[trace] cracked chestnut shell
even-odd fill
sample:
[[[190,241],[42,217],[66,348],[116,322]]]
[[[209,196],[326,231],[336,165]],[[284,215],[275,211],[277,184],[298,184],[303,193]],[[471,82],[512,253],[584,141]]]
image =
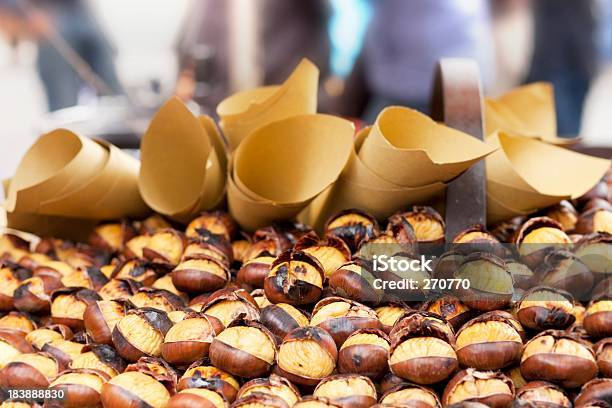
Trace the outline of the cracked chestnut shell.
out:
[[[475,368],[479,370],[496,370],[510,366],[520,358],[523,342],[520,334],[511,320],[499,314],[489,312],[470,320],[457,332],[455,349],[459,362],[462,366]]]
[[[67,288],[56,290],[51,297],[51,320],[57,324],[63,324],[69,327],[74,331],[78,331],[84,329],[83,317],[88,305],[93,304],[101,299],[97,292],[87,289],[82,288]]]
[[[579,234],[587,234],[597,232],[604,232],[612,235],[612,210],[603,208],[593,208],[579,215],[575,228],[575,232]]]
[[[112,253],[117,253],[124,250],[126,242],[136,236],[136,232],[131,224],[128,221],[124,220],[120,222],[105,223],[99,225],[94,228],[89,237],[89,242],[94,248],[98,248],[104,251]]]
[[[28,313],[12,311],[0,318],[0,329],[6,329],[15,330],[26,334],[36,329],[37,325],[34,318],[30,315]]]
[[[162,383],[172,395],[176,392],[177,382],[177,373],[164,359],[153,357],[141,357],[138,361],[127,366],[124,372],[139,372],[147,375]]]
[[[498,372],[484,372],[469,368],[456,374],[449,382],[445,388],[442,399],[443,406],[464,402],[478,402],[494,408],[507,408],[511,406],[515,396],[515,389],[511,380],[504,375]]]
[[[281,341],[288,333],[297,328],[308,326],[309,320],[305,314],[293,306],[284,303],[266,305],[261,311],[261,316],[260,321]]]
[[[520,262],[510,259],[506,259],[506,267],[510,272],[512,276],[514,283],[514,287],[523,290],[527,290],[533,286],[534,273],[528,266]]]
[[[182,261],[192,258],[196,258],[200,256],[204,256],[212,258],[226,265],[230,265],[233,260],[233,250],[230,242],[228,241],[222,236],[211,234],[205,231],[205,235],[202,235],[197,238],[190,238],[181,258]]]
[[[177,389],[179,390],[198,388],[205,388],[216,392],[223,396],[230,403],[234,401],[240,386],[237,380],[230,374],[216,367],[208,365],[204,365],[204,361],[198,361],[190,366],[179,380]]]
[[[54,357],[47,353],[41,352],[36,353],[24,353],[13,356],[0,371],[0,386],[7,388],[45,388],[49,386],[50,382],[59,372],[63,368],[59,362]]]
[[[120,320],[116,324],[112,332],[112,341],[119,354],[128,361],[133,362],[144,356],[152,356],[157,357],[161,355],[161,348],[165,335],[172,325],[172,323],[165,312],[152,308],[132,309]]]
[[[612,338],[608,338],[599,341],[595,346],[596,357],[600,375],[604,377],[612,378]]]
[[[0,332],[0,369],[4,367],[13,357],[23,353],[32,353],[35,351],[25,337],[24,339],[24,334],[19,332],[7,329],[2,329]]]
[[[455,274],[455,278],[468,280],[470,284],[468,290],[461,286],[457,292],[459,297],[469,308],[481,311],[490,311],[504,308],[509,304],[514,290],[512,276],[505,263],[501,258],[489,253],[474,252],[465,257]]]
[[[426,312],[415,312],[409,312],[398,322],[390,333],[391,345],[388,355],[388,361],[391,372],[398,376],[418,384],[433,384],[445,380],[458,368],[458,362],[454,347],[455,339],[449,324],[440,317]]]
[[[100,395],[103,384],[112,378],[107,374],[98,370],[88,369],[72,369],[61,372],[49,385],[50,389],[64,392],[64,397],[61,401],[47,400],[46,405],[50,407],[82,408],[83,407],[101,407],[101,402]]]
[[[209,350],[209,356],[213,365],[231,374],[247,378],[252,378],[264,375],[269,372],[276,358],[276,343],[273,335],[266,327],[259,323],[246,320],[235,320],[213,340]]]
[[[124,317],[128,309],[128,305],[125,301],[117,300],[100,300],[88,305],[83,315],[84,326],[87,332],[95,343],[112,345],[112,332],[117,322]]]
[[[348,337],[357,330],[365,328],[382,329],[382,325],[379,320],[374,310],[357,302],[339,297],[331,296],[319,301],[314,307],[310,321],[310,325],[320,327],[326,330],[332,337],[339,348]]]
[[[384,290],[374,288],[374,282],[375,278],[368,262],[358,259],[354,259],[353,261],[343,264],[329,276],[329,286],[336,295],[360,302],[375,304],[379,303],[384,298]]]
[[[388,370],[387,357],[390,346],[390,341],[387,335],[383,331],[376,329],[360,329],[351,334],[343,343],[340,348],[338,354],[338,372],[345,374],[360,374],[372,378],[376,378],[380,376]]]
[[[465,255],[455,250],[445,252],[439,257],[434,261],[434,265],[432,275],[434,278],[441,279],[449,279],[454,278],[454,274],[462,263],[465,257]]]
[[[243,263],[236,277],[236,282],[243,287],[250,289],[255,288],[264,288],[264,281],[270,272],[271,266],[276,258],[265,253]]]
[[[521,325],[527,328],[540,331],[550,329],[563,329],[569,327],[575,320],[573,313],[573,297],[569,293],[562,290],[543,286],[537,286],[526,292],[516,306],[516,315]]]
[[[401,213],[394,215],[403,218],[411,225],[417,240],[420,243],[443,243],[445,232],[445,224],[443,219],[437,211],[430,207],[414,206],[411,211]]]
[[[145,246],[142,250],[142,254],[144,258],[154,263],[173,266],[178,265],[187,243],[183,234],[173,229],[165,229],[156,232],[151,236]]]
[[[223,326],[218,319],[202,314],[193,313],[171,327],[166,334],[161,348],[161,352],[164,359],[171,364],[181,366],[188,365],[207,356],[211,344],[215,336],[223,330]]]
[[[198,293],[214,291],[225,286],[230,279],[230,273],[228,267],[222,262],[214,258],[203,255],[193,256],[182,260],[175,268],[172,272],[172,281],[176,288],[182,291],[190,293]]]
[[[575,397],[574,406],[579,408],[595,406],[600,407],[609,407],[612,400],[612,379],[606,378],[596,378],[583,385],[579,394]],[[598,403],[604,403],[599,406]]]
[[[575,255],[569,251],[561,250],[556,250],[547,254],[544,258],[543,262],[535,271],[536,279],[541,285],[553,287],[567,291],[579,299],[591,292],[594,281],[593,275],[587,266]]]
[[[583,340],[575,334],[557,330],[547,330],[535,336],[525,344],[521,358],[521,372],[526,380],[541,380],[550,382],[560,385],[565,388],[575,388],[580,386],[595,377],[597,373],[597,366],[594,353],[590,344]]]
[[[111,275],[113,279],[129,279],[138,282],[143,285],[148,286],[152,285],[159,276],[165,273],[164,267],[146,260],[136,259],[130,259],[118,265]]]
[[[526,221],[521,227],[517,233],[515,241],[517,249],[522,261],[534,270],[541,263],[545,255],[554,248],[563,249],[572,249],[572,242],[569,236],[563,230],[562,226],[556,221],[547,217],[535,217]]]
[[[201,307],[200,311],[208,315],[216,318],[220,320],[222,324],[226,327],[234,320],[240,317],[249,320],[258,320],[260,317],[259,309],[254,299],[244,289],[233,289],[228,288],[218,290],[212,294],[206,299],[206,303]],[[197,309],[192,304],[192,308]]]
[[[439,408],[441,405],[437,395],[431,389],[412,383],[404,382],[391,388],[384,393],[380,400],[380,406],[426,408]]]
[[[569,232],[573,231],[575,227],[578,220],[578,214],[575,208],[568,200],[563,200],[555,206],[550,207],[546,210],[544,215],[558,222],[562,227],[564,231]]]
[[[3,266],[0,261],[0,282],[4,283],[0,287],[0,312],[10,311],[15,308],[13,299],[15,290],[18,288],[21,282],[20,275],[26,278],[29,274],[31,277],[31,273],[25,269],[21,268],[24,273],[20,273],[7,266]]]
[[[612,269],[612,235],[607,233],[594,233],[583,236],[576,244],[574,253],[588,268],[592,273],[596,282],[605,279],[609,276]]]
[[[382,325],[384,331],[388,334],[392,329],[395,324],[409,309],[407,306],[402,303],[398,302],[390,302],[386,304],[381,306],[380,306],[375,309],[377,316]]]
[[[163,384],[147,374],[137,371],[129,371],[118,375],[112,378],[102,386],[101,395],[102,404],[106,407],[127,408],[144,406],[145,407],[162,408],[166,407],[171,396],[170,392]]]
[[[314,389],[313,396],[318,397],[325,397],[345,408],[367,408],[375,404],[377,400],[377,394],[376,389],[372,381],[367,377],[354,374],[341,374],[328,377],[322,380]]]
[[[339,238],[345,242],[353,254],[364,240],[373,238],[380,234],[380,229],[377,221],[373,216],[363,211],[355,209],[348,209],[331,216],[327,221],[324,228],[326,236],[333,236]]]
[[[99,268],[90,267],[85,269],[79,269],[61,278],[62,285],[66,287],[81,287],[93,290],[98,290],[106,284],[109,280]]]
[[[126,363],[120,356],[118,352],[112,347],[108,345],[98,344],[90,344],[85,347],[80,355],[74,357],[70,365],[71,369],[83,368],[99,370],[113,377],[124,371],[126,367]]]
[[[64,367],[68,367],[74,358],[75,358],[81,354],[85,346],[82,344],[75,341],[61,339],[57,339],[45,343],[40,350],[51,355]]]
[[[283,399],[279,397],[274,395],[257,392],[248,395],[235,401],[231,406],[235,408],[241,407],[254,408],[289,408],[289,406]]]
[[[596,298],[591,301],[586,309],[583,322],[583,326],[589,335],[595,338],[612,337],[612,295],[604,295]]]
[[[341,408],[341,406],[327,398],[321,397],[308,396],[303,398],[292,407],[296,408]]]
[[[468,254],[474,252],[489,252],[500,257],[503,257],[507,255],[507,250],[492,233],[488,231],[484,225],[480,224],[475,224],[461,231],[453,238],[452,245],[452,249],[463,254]]]
[[[471,318],[475,314],[467,306],[456,297],[451,295],[444,295],[425,302],[421,307],[421,309],[431,313],[433,313],[442,317],[452,326],[454,330],[458,329]]]
[[[189,389],[185,389],[172,396],[168,402],[166,408],[187,408],[196,407],[219,408],[227,408],[228,406],[227,401],[219,394],[211,390],[204,388],[191,388]]]
[[[325,277],[328,278],[341,266],[351,260],[351,252],[349,248],[343,240],[333,236],[329,236],[324,239],[320,240],[314,232],[312,232],[301,237],[295,244],[293,249],[305,252],[318,260],[322,266],[324,271]]]
[[[516,399],[524,403],[529,403],[536,407],[559,408],[571,408],[572,404],[569,398],[564,393],[562,389],[554,384],[542,381],[534,381],[523,385],[516,393]]]
[[[99,295],[105,300],[126,300],[136,293],[139,288],[142,287],[142,283],[136,281],[132,279],[113,278],[98,291]]]
[[[338,355],[337,349],[333,339],[328,332],[321,328],[309,326],[295,329],[286,336],[279,348],[277,355],[277,365],[275,370],[280,375],[295,383],[307,386],[314,386],[321,380],[331,374],[335,368]]]
[[[43,314],[48,314],[50,309],[50,295],[52,291],[59,288],[56,284],[37,276],[33,276],[20,282],[13,292],[12,302],[17,310],[30,313]]]
[[[205,230],[216,235],[222,235],[225,239],[230,240],[238,233],[238,227],[234,220],[228,213],[221,211],[215,211],[211,212],[205,212],[190,222],[186,229],[186,237],[196,237],[201,235],[199,230]]]
[[[253,379],[245,383],[240,389],[237,396],[237,400],[242,400],[246,397],[252,394],[265,394],[280,398],[285,402],[288,407],[291,407],[300,400],[300,391],[288,380],[275,374],[271,374],[270,377]]]
[[[178,310],[182,310],[186,306],[184,299],[169,291],[164,289],[158,289],[145,287],[139,289],[136,293],[129,298],[130,302],[138,308],[149,307],[163,311],[167,313]]]
[[[324,277],[323,267],[316,258],[301,251],[288,250],[280,254],[272,264],[270,272],[264,281],[264,288],[266,296],[272,303],[286,303],[294,305],[304,305],[312,303],[316,301],[321,297],[323,285]]]

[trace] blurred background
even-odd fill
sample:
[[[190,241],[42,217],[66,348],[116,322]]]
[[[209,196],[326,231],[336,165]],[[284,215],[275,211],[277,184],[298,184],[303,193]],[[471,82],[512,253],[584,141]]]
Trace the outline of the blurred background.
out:
[[[494,96],[526,82],[549,81],[555,85],[559,133],[563,136],[581,136],[586,144],[612,146],[612,0],[171,0],[0,0],[0,179],[12,176],[22,154],[42,131],[59,126],[71,126],[89,136],[102,136],[126,147],[137,146],[137,138],[145,129],[151,114],[169,96],[175,94],[202,111],[213,115],[216,105],[229,93],[265,84],[281,83],[303,56],[311,59],[321,69],[320,110],[373,121],[380,109],[388,104],[402,104],[427,112],[433,68],[440,57],[471,57],[479,61],[486,93]]]

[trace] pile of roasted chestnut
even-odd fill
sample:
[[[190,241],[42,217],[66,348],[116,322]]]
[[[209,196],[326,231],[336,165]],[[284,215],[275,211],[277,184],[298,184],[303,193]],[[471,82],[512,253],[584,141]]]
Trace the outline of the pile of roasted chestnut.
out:
[[[419,207],[393,215],[383,226],[362,210],[346,210],[328,219],[322,235],[297,222],[275,224],[248,234],[241,232],[226,212],[206,212],[191,222],[184,232],[157,215],[143,220],[105,223],[95,228],[87,245],[45,237],[35,244],[11,233],[0,236],[0,392],[4,401],[0,407],[54,406],[77,407],[198,407],[301,408],[432,407],[449,406],[612,407],[612,208],[607,184],[603,182],[581,199],[549,208],[531,218],[513,219],[489,230],[477,225],[460,233],[436,262],[431,275],[373,271],[370,257],[380,248],[398,247],[393,254],[414,259],[427,244],[444,242],[445,226],[442,218],[433,208]],[[403,298],[401,291],[383,291],[373,281],[408,278],[470,279],[471,285],[456,292],[422,291],[420,301]],[[62,389],[62,398],[30,402],[11,397],[9,389]]]

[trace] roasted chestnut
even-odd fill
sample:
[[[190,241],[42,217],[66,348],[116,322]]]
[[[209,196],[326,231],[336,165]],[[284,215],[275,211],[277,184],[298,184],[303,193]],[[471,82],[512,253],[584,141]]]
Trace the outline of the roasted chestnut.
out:
[[[148,261],[137,259],[131,259],[118,265],[112,275],[112,278],[117,279],[130,279],[138,282],[145,286],[149,286],[154,283],[157,278],[165,272],[161,270],[162,266],[154,264]]]
[[[277,365],[276,369],[280,375],[295,383],[310,386],[314,386],[322,379],[330,375],[335,368],[338,355],[337,349],[333,339],[326,331],[318,327],[311,327],[309,326],[296,329],[286,335],[278,351],[277,358]]]
[[[215,337],[210,346],[209,355],[212,364],[231,374],[247,378],[252,378],[264,375],[268,372],[274,363],[276,356],[276,342],[272,333],[262,324],[252,321],[239,319],[232,322],[228,327]]]
[[[162,289],[146,288],[140,288],[134,295],[129,298],[130,302],[138,308],[149,307],[163,311],[167,313],[172,311],[179,310],[185,307],[185,303],[182,298],[166,290]]]
[[[126,300],[136,293],[139,288],[142,287],[142,283],[136,281],[132,279],[126,279],[116,278],[112,279],[99,290],[99,295],[105,300],[118,300],[122,299]]]
[[[101,406],[100,394],[103,384],[112,378],[107,374],[98,370],[88,369],[75,369],[61,372],[50,384],[49,388],[53,390],[63,391],[64,398],[60,401],[54,400],[47,400],[47,406],[60,406],[68,408],[95,407]]]
[[[250,237],[246,236],[241,239],[231,242],[232,250],[232,257],[235,262],[241,263],[245,263],[245,256],[251,244],[250,241]]]
[[[253,298],[244,289],[231,290],[233,289],[221,289],[207,297],[206,302],[200,309],[200,311],[220,320],[222,324],[226,327],[235,319],[239,317],[249,320],[258,320],[260,316],[259,310],[257,305]],[[192,309],[197,309],[194,305],[190,305]]]
[[[133,227],[129,222],[125,221],[100,224],[94,228],[89,237],[89,242],[93,247],[98,248],[111,253],[116,253],[124,250],[126,242],[136,236],[136,232]]]
[[[286,303],[294,305],[304,305],[312,303],[318,300],[321,296],[324,277],[323,267],[317,259],[312,256],[300,251],[289,250],[280,254],[272,264],[270,272],[264,282],[264,288],[266,296],[272,303]]]
[[[38,313],[45,314],[49,312],[51,303],[50,298],[50,294],[53,290],[58,289],[58,285],[54,282],[48,280],[44,281],[42,277],[35,276],[24,280],[18,284],[14,291],[12,296],[14,307],[18,310],[30,313]]]
[[[375,387],[371,380],[367,377],[354,374],[342,374],[325,378],[317,385],[313,393],[314,397],[324,397],[346,408],[368,408],[376,403],[377,399],[377,395]]]
[[[542,381],[534,381],[523,385],[516,393],[516,399],[526,403],[530,403],[537,407],[565,408],[571,408],[572,404],[561,388],[553,384]]]
[[[170,328],[166,334],[161,348],[161,352],[164,359],[171,364],[183,366],[188,365],[208,355],[209,348],[215,335],[221,332],[223,328],[222,324],[218,319],[201,314],[193,313]]]
[[[195,238],[190,238],[180,260],[183,261],[193,258],[205,257],[214,259],[225,265],[230,265],[233,259],[233,255],[231,245],[224,237],[207,233],[206,235]]]
[[[319,397],[309,396],[304,398],[295,404],[292,408],[341,408],[341,406],[327,398]]]
[[[160,358],[152,357],[141,357],[138,361],[127,366],[124,372],[139,372],[147,375],[162,383],[173,395],[176,391],[178,378],[177,373],[166,361]]]
[[[66,288],[57,290],[52,294],[51,301],[51,318],[54,323],[59,324],[63,324],[75,331],[82,330],[84,326],[83,323],[83,316],[88,305],[93,304],[102,298],[93,290],[78,288]]]
[[[232,405],[232,407],[237,408],[241,407],[250,408],[254,407],[261,408],[289,408],[289,406],[283,399],[279,397],[274,395],[257,392],[255,392],[235,401]]]
[[[172,325],[172,323],[165,312],[152,308],[132,309],[122,318],[116,324],[112,332],[112,341],[119,354],[125,359],[131,362],[137,361],[141,356],[160,356],[162,343],[165,335]]]
[[[237,396],[237,400],[242,400],[249,395],[258,393],[275,396],[281,398],[285,402],[288,407],[291,407],[300,400],[300,394],[297,388],[289,381],[287,379],[274,374],[272,374],[267,378],[260,378],[251,380],[244,384],[240,389]]]
[[[383,327],[383,330],[387,333],[389,333],[397,321],[403,316],[406,311],[408,311],[408,307],[401,303],[397,302],[391,302],[385,305],[380,306],[375,309],[377,316]]]
[[[264,253],[255,258],[245,262],[240,268],[236,277],[236,282],[246,288],[264,288],[264,281],[270,272],[271,266],[276,258]]]
[[[575,388],[580,386],[595,377],[597,373],[597,366],[594,353],[590,345],[575,334],[557,330],[548,330],[538,334],[526,343],[521,359],[521,372],[526,380],[541,380],[558,384],[566,388]]]
[[[475,314],[462,302],[454,296],[450,295],[444,295],[426,302],[421,307],[421,309],[431,313],[433,313],[442,317],[456,330],[458,329]]]
[[[457,333],[455,350],[460,364],[467,367],[471,367],[480,370],[496,370],[507,367],[519,359],[523,345],[521,336],[511,320],[499,314],[489,312],[475,318],[466,323]]]
[[[19,287],[20,283],[20,279],[16,273],[14,273],[12,269],[6,266],[2,266],[4,267],[0,267],[0,282],[4,283],[0,287],[0,312],[13,310],[15,306],[14,307],[13,299],[15,290]]]
[[[82,344],[75,341],[71,341],[62,339],[56,339],[46,343],[42,346],[41,350],[51,355],[64,367],[68,367],[74,358],[81,354],[85,346]]]
[[[377,378],[388,370],[387,357],[390,347],[390,341],[386,334],[382,331],[377,329],[360,329],[351,334],[341,346],[338,353],[338,372],[345,374],[358,374],[373,378]]]
[[[52,356],[46,353],[40,352],[38,353],[25,353],[16,355],[10,359],[0,372],[0,386],[7,388],[45,388],[49,386],[51,380],[55,377],[62,368],[58,361]]]
[[[261,322],[276,336],[281,340],[290,332],[296,328],[308,326],[309,322],[308,317],[302,312],[291,305],[283,303],[279,303],[277,304],[271,304],[265,307],[261,311]]]
[[[447,251],[434,261],[434,265],[432,275],[434,278],[441,279],[449,279],[454,278],[455,273],[463,261],[465,256],[463,253],[456,251]]]
[[[178,264],[172,272],[172,281],[179,290],[191,293],[197,293],[213,291],[222,288],[229,281],[230,277],[229,269],[220,261],[211,257],[203,255],[196,256],[194,255]]]
[[[255,301],[259,308],[262,309],[272,304],[267,298],[265,295],[265,291],[262,289],[254,289],[250,294],[250,295]]]
[[[61,278],[62,285],[66,287],[80,287],[94,290],[98,290],[106,284],[109,280],[99,268],[90,267],[85,269],[79,269]]]
[[[383,290],[375,288],[374,284],[375,278],[368,263],[359,259],[356,259],[352,261],[344,264],[334,271],[329,278],[329,286],[336,295],[360,302],[378,304],[383,298],[384,294]]]
[[[20,332],[26,334],[34,330],[37,326],[34,320],[31,316],[26,313],[23,313],[12,311],[0,318],[0,329],[6,329],[15,330]]]
[[[593,275],[587,266],[575,255],[569,251],[561,250],[557,250],[549,253],[544,257],[544,262],[535,270],[536,278],[541,285],[549,286],[561,289],[569,292],[576,297],[580,299],[591,292],[594,281]]]
[[[388,361],[391,372],[396,375],[418,384],[433,384],[445,380],[458,368],[457,356],[454,350],[455,339],[450,325],[441,318],[426,312],[409,312],[402,318],[396,324],[390,334],[391,344],[388,356]]]
[[[176,288],[172,281],[172,276],[170,273],[159,278],[152,284],[152,288],[165,290],[179,297],[184,301],[188,301],[189,299],[187,295],[181,291]]]
[[[396,215],[405,219],[412,227],[419,243],[442,243],[445,235],[445,224],[443,219],[437,211],[430,207],[413,206],[412,211],[400,213]]]
[[[112,378],[102,386],[101,393],[101,399],[103,406],[107,407],[128,408],[138,406],[144,406],[156,408],[162,408],[166,407],[171,396],[167,388],[160,382],[148,375],[138,371],[130,371],[118,375]]]
[[[520,262],[510,259],[509,259],[504,262],[506,262],[506,266],[512,276],[514,283],[514,287],[523,290],[527,290],[533,286],[534,274],[532,270],[526,265]]]
[[[236,235],[238,228],[234,220],[226,212],[218,211],[214,211],[212,212],[205,212],[190,222],[187,227],[186,234],[189,237],[194,237],[200,235],[199,230],[206,230],[213,234],[224,236],[227,240],[231,240]]]
[[[470,287],[460,285],[458,291],[459,297],[469,308],[481,311],[489,311],[498,309],[502,309],[508,305],[512,297],[513,291],[513,283],[512,276],[505,263],[501,258],[489,253],[474,252],[465,257],[455,274],[455,278],[468,281]]]
[[[535,217],[528,220],[523,224],[518,232],[515,240],[517,248],[523,262],[533,269],[539,265],[545,255],[551,250],[555,248],[560,249],[571,249],[572,242],[568,235],[563,231],[563,227],[556,221],[547,217]]]
[[[126,315],[128,307],[125,301],[117,300],[102,300],[88,305],[83,315],[84,326],[94,342],[105,344],[112,345],[112,341],[111,334],[117,322]]]
[[[374,217],[360,210],[354,209],[348,209],[331,216],[327,221],[325,225],[325,235],[340,238],[346,243],[352,253],[355,252],[363,241],[377,236],[380,232],[378,223]]]
[[[612,269],[612,235],[607,233],[594,233],[583,236],[577,243],[575,250],[575,255],[587,266],[594,276],[596,282],[605,279],[609,276]]]
[[[227,408],[228,405],[225,399],[219,394],[211,390],[203,388],[192,388],[188,389],[184,389],[170,398],[165,408],[185,408],[198,407],[221,408]]]
[[[612,338],[609,338],[601,340],[595,346],[596,357],[600,375],[604,377],[612,378]]]
[[[178,390],[198,388],[205,388],[216,392],[223,396],[230,403],[234,401],[240,386],[237,380],[230,374],[213,366],[202,365],[202,360],[195,363],[187,369],[181,378],[178,383]]]
[[[338,347],[342,345],[349,335],[359,329],[366,328],[382,329],[382,325],[374,311],[366,306],[350,300],[339,297],[332,297],[323,298],[315,305],[310,322],[310,326],[318,326],[330,333]]]
[[[511,406],[515,396],[515,389],[511,380],[503,374],[496,372],[483,372],[469,368],[456,374],[449,382],[445,388],[442,399],[444,406],[462,402],[478,402],[494,408],[507,408]]]
[[[583,234],[587,234],[595,232],[604,232],[612,235],[612,210],[601,208],[594,208],[584,212],[578,217],[578,221],[575,227],[576,233]]]
[[[516,365],[506,370],[503,373],[511,379],[516,389],[520,388],[528,382],[522,375],[522,374],[520,370],[520,365]]]
[[[150,237],[146,245],[142,250],[142,254],[144,258],[154,263],[173,266],[178,265],[186,245],[186,240],[182,233],[173,229],[165,229],[156,232]]]
[[[441,404],[436,393],[425,387],[410,383],[404,382],[391,388],[384,393],[380,400],[381,406],[406,407],[440,408]]]
[[[24,337],[23,333],[18,332],[6,329],[0,330],[0,368],[2,368],[15,357],[22,353],[31,353],[35,351]]]
[[[595,407],[609,407],[612,400],[612,379],[606,378],[602,379],[598,378],[590,381],[583,385],[574,402],[574,406],[578,408]],[[599,406],[598,403],[604,403]]]
[[[106,345],[99,345],[93,344],[85,347],[80,355],[75,356],[70,364],[70,368],[76,369],[79,368],[85,368],[98,370],[106,373],[110,376],[113,377],[124,371],[126,367],[124,360],[120,356],[118,352],[113,347]]]
[[[602,295],[592,300],[589,304],[586,310],[583,322],[583,326],[589,335],[595,338],[612,337],[612,295]]]
[[[516,314],[518,319],[523,326],[527,328],[539,331],[549,329],[563,329],[569,327],[575,320],[573,313],[573,297],[567,292],[553,288],[541,286],[537,286],[526,292],[516,306]]]
[[[293,249],[305,252],[318,260],[323,268],[326,279],[342,265],[351,260],[351,251],[345,242],[341,239],[333,236],[329,236],[321,241],[314,232],[303,236],[296,242]]]

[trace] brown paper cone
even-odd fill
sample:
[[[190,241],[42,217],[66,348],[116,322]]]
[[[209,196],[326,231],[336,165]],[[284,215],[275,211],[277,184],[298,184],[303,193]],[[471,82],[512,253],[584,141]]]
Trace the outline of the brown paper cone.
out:
[[[525,216],[536,210],[528,211],[524,211],[511,208],[506,206],[501,202],[497,200],[489,194],[487,194],[487,221],[489,225],[494,225],[498,223],[512,218],[518,216]]]
[[[104,141],[97,141],[108,153],[108,160],[100,172],[79,189],[43,202],[39,209],[40,214],[80,218],[100,219],[119,218],[126,216],[139,217],[146,215],[148,209],[141,197],[137,185],[139,166],[138,160],[125,153],[118,148]]]
[[[359,152],[359,156],[364,164],[374,173],[385,180],[394,184],[411,188],[428,185],[437,182],[446,182],[457,176],[493,151],[492,147],[468,135],[435,122],[430,118],[412,109],[394,106],[386,108],[381,112]]]
[[[528,211],[539,208],[544,208],[555,204],[564,199],[569,199],[570,197],[566,195],[562,196],[552,195],[548,195],[540,193],[531,188],[527,190],[519,189],[499,183],[489,179],[487,182],[487,191],[490,196],[500,203],[502,203],[508,207],[517,211]]]
[[[205,129],[207,119],[199,119],[193,115],[181,101],[173,97],[160,109],[153,119],[142,141],[141,148],[141,167],[139,181],[139,189],[146,203],[157,212],[171,217],[176,216],[180,218],[187,214],[198,211],[198,205],[202,200],[203,189],[207,186],[222,184],[224,171],[219,170],[219,160],[211,159],[211,152],[215,151],[219,142],[214,134],[210,136]],[[220,180],[207,181],[207,170],[214,165],[220,172]]]
[[[41,136],[23,157],[9,187],[7,202],[7,212],[38,212],[41,203],[58,196],[69,194],[81,188],[101,171],[108,159],[108,151],[98,144],[91,140],[64,129],[58,129]]]
[[[538,82],[515,88],[497,99],[485,98],[485,113],[486,135],[491,134],[497,130],[510,132],[536,138],[549,143],[563,145],[576,143],[578,139],[559,138],[557,134],[556,117],[556,111],[553,85],[546,82]]]
[[[319,72],[315,65],[307,59],[303,59],[286,81],[280,86],[263,87],[235,94],[224,100],[218,105],[217,112],[221,120],[220,125],[229,142],[230,151],[234,150],[248,134],[269,123],[297,115],[316,113],[317,103],[318,80]]]

